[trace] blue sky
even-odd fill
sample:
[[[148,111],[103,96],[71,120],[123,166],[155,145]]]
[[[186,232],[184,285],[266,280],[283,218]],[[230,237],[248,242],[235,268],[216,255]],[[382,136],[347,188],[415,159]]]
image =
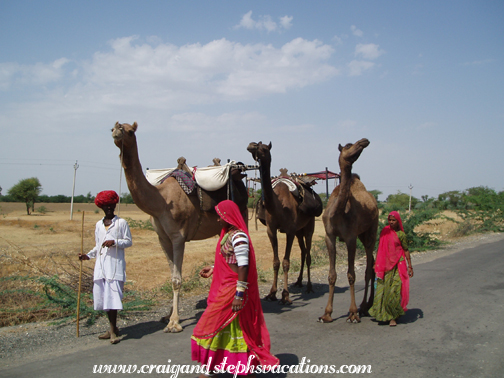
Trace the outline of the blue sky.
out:
[[[192,167],[210,165],[214,157],[254,163],[246,148],[250,142],[272,142],[272,173],[278,173],[281,167],[297,173],[328,169],[339,173],[337,147],[364,137],[372,142],[353,167],[369,190],[381,190],[381,200],[398,191],[409,193],[408,185],[417,198],[483,185],[499,191],[504,190],[503,164],[504,160],[504,1],[86,1],[0,1],[0,184],[4,193],[21,179],[38,176],[46,195],[71,195],[75,161],[79,164],[76,176],[75,194],[85,194],[107,189],[128,192],[120,173],[119,150],[113,143],[110,130],[116,122],[138,124],[137,137],[142,168],[171,168],[182,155]],[[321,181],[314,189],[323,193],[326,187]]]

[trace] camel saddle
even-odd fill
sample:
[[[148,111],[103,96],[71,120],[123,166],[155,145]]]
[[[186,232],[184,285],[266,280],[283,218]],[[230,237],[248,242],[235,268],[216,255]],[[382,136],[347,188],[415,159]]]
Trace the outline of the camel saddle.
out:
[[[161,169],[147,169],[146,176],[149,182],[153,185],[159,185],[165,181],[168,177],[174,177],[187,195],[197,195],[199,199],[201,210],[206,211],[214,211],[215,206],[220,202],[228,198],[226,190],[222,190],[231,180],[230,176],[231,166],[237,162],[232,161],[223,166],[195,167],[191,168],[186,165],[184,158],[179,158],[177,168]]]
[[[323,204],[320,197],[312,188],[307,185],[289,177],[280,177],[280,178],[272,180],[272,187],[274,187],[281,182],[287,185],[292,195],[295,197],[299,204],[299,209],[301,211],[309,216],[313,216],[317,217],[321,215],[323,211]],[[261,198],[256,205],[256,218],[264,225],[266,226],[264,201]]]

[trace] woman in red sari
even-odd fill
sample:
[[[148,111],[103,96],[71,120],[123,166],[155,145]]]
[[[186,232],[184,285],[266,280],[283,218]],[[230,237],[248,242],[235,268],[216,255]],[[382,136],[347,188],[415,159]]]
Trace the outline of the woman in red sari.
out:
[[[237,205],[228,199],[219,203],[215,208],[220,217],[219,221],[223,226],[216,249],[214,267],[204,267],[200,273],[203,278],[213,276],[206,309],[196,326],[191,339],[192,359],[205,365],[209,372],[226,372],[235,373],[227,368],[238,369],[238,375],[255,376],[251,373],[259,364],[263,367],[277,365],[280,361],[270,353],[270,342],[269,333],[266,327],[259,295],[255,255],[246,224]]]
[[[377,321],[389,322],[389,326],[396,326],[398,317],[404,314],[407,309],[407,305],[409,301],[409,278],[413,276],[413,269],[401,218],[397,211],[392,211],[388,216],[388,226],[384,227],[380,235],[379,245],[375,265],[375,269],[377,282],[373,305],[369,312],[371,316],[375,317]]]

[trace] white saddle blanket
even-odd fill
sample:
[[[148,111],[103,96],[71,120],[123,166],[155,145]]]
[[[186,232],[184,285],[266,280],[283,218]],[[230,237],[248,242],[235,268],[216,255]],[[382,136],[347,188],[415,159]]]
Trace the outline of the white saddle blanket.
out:
[[[281,183],[285,184],[294,195],[296,195],[298,194],[298,190],[296,184],[291,181],[290,179],[284,178],[279,178],[272,182],[272,188],[273,188],[280,183]]]
[[[208,191],[215,191],[225,186],[229,178],[231,165],[236,164],[236,161],[232,161],[222,166],[214,166],[198,168],[199,167],[192,167],[191,169],[196,182],[200,187]],[[167,168],[165,169],[150,169],[146,171],[146,177],[149,182],[150,183],[155,186],[160,184],[168,175],[177,168]]]

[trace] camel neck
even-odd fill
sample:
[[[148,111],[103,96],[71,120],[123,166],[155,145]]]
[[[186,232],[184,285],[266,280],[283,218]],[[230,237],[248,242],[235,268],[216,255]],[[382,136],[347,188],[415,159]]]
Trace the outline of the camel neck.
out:
[[[121,149],[121,158],[129,190],[135,204],[144,212],[152,216],[156,216],[163,211],[165,203],[158,190],[148,182],[142,170],[142,167],[139,158],[136,140],[131,146],[127,147],[123,145]]]

